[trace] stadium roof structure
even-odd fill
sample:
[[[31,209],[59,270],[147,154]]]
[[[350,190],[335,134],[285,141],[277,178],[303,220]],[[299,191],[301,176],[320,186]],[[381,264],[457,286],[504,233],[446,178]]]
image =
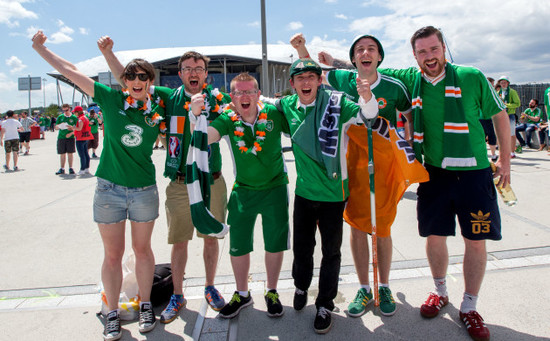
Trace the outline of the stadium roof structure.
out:
[[[164,76],[177,76],[179,59],[186,51],[196,51],[210,58],[209,69],[209,76],[213,74],[225,74],[223,85],[228,88],[227,74],[233,74],[245,71],[259,74],[261,80],[262,64],[262,44],[249,44],[247,45],[233,45],[211,46],[177,47],[119,51],[114,53],[123,65],[135,58],[142,58],[150,62],[158,72],[160,77],[157,82]],[[293,61],[298,57],[296,51],[288,44],[267,44],[268,65],[270,84],[268,94],[262,89],[265,95],[271,96],[275,93],[291,87],[288,82],[289,68]],[[99,80],[99,74],[109,71],[108,65],[102,55],[74,64],[79,70],[95,80]],[[322,50],[330,52],[335,58],[348,59],[347,51],[330,48],[307,47],[315,60],[318,52]],[[83,92],[65,77],[54,70],[49,75],[69,85],[78,92]]]

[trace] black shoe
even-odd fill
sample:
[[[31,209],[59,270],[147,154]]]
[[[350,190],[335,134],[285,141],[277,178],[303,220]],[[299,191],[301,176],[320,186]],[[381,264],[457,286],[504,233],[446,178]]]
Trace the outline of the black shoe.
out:
[[[71,168],[69,168],[69,174],[75,174],[75,171]]]
[[[294,309],[299,311],[303,309],[307,303],[307,291],[303,291],[297,288],[296,287],[293,303]]]
[[[98,157],[94,152],[92,155],[92,158],[98,158]]]
[[[160,147],[156,146],[155,146],[154,145],[153,150],[156,150]]]
[[[106,319],[104,332],[103,335],[104,340],[111,341],[120,339],[122,335],[119,317],[116,310],[109,312]]]
[[[145,333],[150,331],[155,328],[156,323],[156,319],[155,314],[150,303],[143,303],[140,309],[139,316],[139,330],[141,333]]]
[[[62,168],[61,168],[55,173],[56,175],[65,174],[65,170]]]
[[[238,315],[241,310],[245,307],[253,303],[252,297],[248,291],[248,297],[241,296],[237,291],[235,291],[231,300],[231,301],[222,308],[219,314],[221,318],[232,318]]]
[[[317,313],[314,322],[314,328],[315,332],[319,334],[323,334],[328,333],[328,332],[331,328],[332,324],[331,315],[331,311],[327,309],[324,307],[320,307],[317,309]]]
[[[284,314],[283,307],[279,299],[279,295],[275,289],[272,289],[266,293],[265,298],[266,303],[267,307],[267,315],[270,317],[279,317],[283,315]]]

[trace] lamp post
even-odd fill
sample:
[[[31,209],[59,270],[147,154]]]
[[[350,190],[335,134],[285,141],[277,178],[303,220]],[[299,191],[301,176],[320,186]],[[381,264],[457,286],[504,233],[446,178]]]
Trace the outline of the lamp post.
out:
[[[44,111],[46,110],[46,106],[45,103],[46,105],[45,90],[45,84],[47,80],[48,79],[44,78],[42,79],[43,85],[43,103]]]

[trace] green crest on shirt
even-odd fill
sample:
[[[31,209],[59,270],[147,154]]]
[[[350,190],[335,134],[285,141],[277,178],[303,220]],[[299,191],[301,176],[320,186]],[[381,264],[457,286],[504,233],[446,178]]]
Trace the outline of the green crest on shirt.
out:
[[[145,117],[145,121],[150,127],[154,127],[157,123],[153,121],[150,117],[146,116]]]
[[[272,120],[267,120],[266,125],[266,130],[271,132],[273,130],[274,124]]]

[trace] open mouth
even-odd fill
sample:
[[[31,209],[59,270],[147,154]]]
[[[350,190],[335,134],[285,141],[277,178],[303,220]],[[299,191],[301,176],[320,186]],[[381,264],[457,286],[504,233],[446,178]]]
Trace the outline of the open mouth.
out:
[[[140,93],[144,90],[143,89],[142,87],[134,87],[132,88],[134,92],[139,94]]]
[[[364,66],[369,67],[372,63],[372,61],[361,61],[361,64]]]
[[[426,62],[426,65],[428,69],[435,69],[437,66],[437,61],[432,61],[434,62]]]
[[[251,104],[250,102],[241,102],[241,107],[246,110],[246,109],[250,108]]]
[[[303,87],[302,92],[304,95],[308,95],[311,94],[312,90],[311,88],[304,88]]]
[[[198,86],[199,83],[198,80],[190,80],[190,85],[194,87],[197,86]]]

